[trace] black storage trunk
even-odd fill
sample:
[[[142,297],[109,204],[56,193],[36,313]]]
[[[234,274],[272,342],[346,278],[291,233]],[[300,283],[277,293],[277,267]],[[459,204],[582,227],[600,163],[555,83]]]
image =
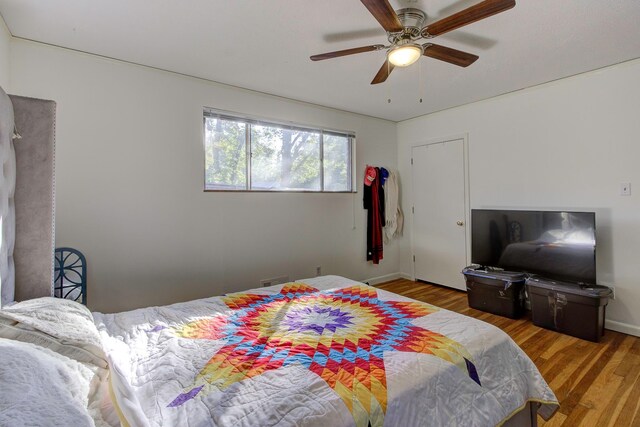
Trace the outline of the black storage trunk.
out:
[[[532,320],[535,325],[554,330],[586,340],[598,342],[604,333],[604,326],[606,306],[612,293],[611,289],[606,286],[578,284],[556,281],[538,276],[531,276],[526,282],[532,313]]]
[[[470,307],[495,314],[515,319],[520,318],[524,313],[524,288],[526,277],[525,273],[502,271],[489,271],[467,267],[461,272],[465,275],[468,301]]]

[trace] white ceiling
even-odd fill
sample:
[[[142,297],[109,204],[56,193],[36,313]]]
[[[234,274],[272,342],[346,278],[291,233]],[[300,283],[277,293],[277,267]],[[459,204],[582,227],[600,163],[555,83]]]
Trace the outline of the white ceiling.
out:
[[[480,59],[468,68],[461,68],[426,57],[411,67],[395,70],[386,83],[374,86],[369,84],[384,61],[384,50],[317,62],[309,61],[309,55],[354,47],[386,43],[386,35],[359,0],[0,0],[0,12],[14,36],[120,59],[316,104],[398,121],[640,57],[640,0],[518,0],[515,8],[439,37],[433,42],[480,55]],[[481,0],[390,0],[394,8],[419,7],[427,13],[431,22],[476,3]]]

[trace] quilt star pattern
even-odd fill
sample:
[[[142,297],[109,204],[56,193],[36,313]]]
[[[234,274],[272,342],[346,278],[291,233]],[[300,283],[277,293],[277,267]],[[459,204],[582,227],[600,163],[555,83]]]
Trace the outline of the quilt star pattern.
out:
[[[209,318],[198,319],[173,329],[178,337],[193,339],[224,340],[224,344],[197,375],[193,384],[169,403],[167,407],[178,407],[200,395],[227,388],[236,383],[293,364],[299,364],[325,381],[337,394],[352,413],[356,426],[382,426],[387,406],[387,377],[384,360],[386,352],[409,352],[433,355],[454,364],[480,386],[476,369],[467,350],[460,344],[439,333],[414,325],[413,320],[436,312],[440,308],[420,302],[388,301],[379,299],[376,289],[365,285],[322,291],[302,283],[291,283],[283,286],[279,293],[266,295],[252,294],[233,294],[222,298],[231,311]]]

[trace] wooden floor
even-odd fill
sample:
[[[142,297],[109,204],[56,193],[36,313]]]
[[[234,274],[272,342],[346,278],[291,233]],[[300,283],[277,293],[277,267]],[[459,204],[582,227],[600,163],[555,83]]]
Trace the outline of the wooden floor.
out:
[[[518,320],[514,320],[468,308],[466,293],[438,286],[402,279],[381,284],[377,287],[488,322],[504,330],[532,359],[560,401],[560,410],[547,422],[538,417],[539,426],[593,426],[640,427],[640,338],[607,330],[600,343],[593,343],[534,326],[528,317]]]

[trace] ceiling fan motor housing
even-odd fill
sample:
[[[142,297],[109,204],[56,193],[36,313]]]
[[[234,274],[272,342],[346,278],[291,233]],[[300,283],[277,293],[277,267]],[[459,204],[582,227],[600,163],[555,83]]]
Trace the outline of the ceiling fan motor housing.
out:
[[[403,32],[397,33],[388,33],[389,37],[388,36],[389,41],[393,44],[397,43],[400,39],[407,39],[416,40],[422,37],[421,32],[427,17],[427,15],[421,10],[414,8],[403,8],[395,12],[404,28]]]

